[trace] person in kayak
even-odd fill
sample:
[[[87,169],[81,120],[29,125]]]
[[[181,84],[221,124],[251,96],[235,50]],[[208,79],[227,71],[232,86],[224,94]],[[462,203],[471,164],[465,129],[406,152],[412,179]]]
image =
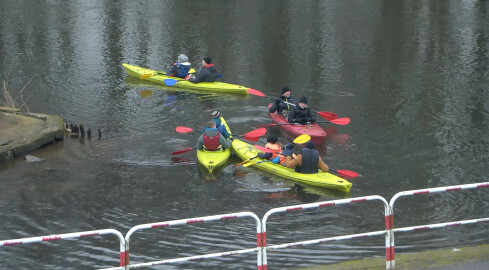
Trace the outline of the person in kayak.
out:
[[[221,113],[218,111],[213,111],[211,115],[212,119],[211,120],[215,122],[217,130],[227,139],[230,138],[231,135],[221,121]],[[205,128],[200,132],[204,134]]]
[[[202,67],[196,77],[192,77],[187,80],[191,82],[193,83],[208,82],[215,82],[217,77],[217,70],[213,63],[212,62],[211,58],[208,57],[204,57],[202,61]]]
[[[293,107],[290,111],[288,115],[288,122],[291,123],[299,123],[304,125],[306,124],[310,124],[316,121],[316,117],[315,116],[311,111],[309,107],[307,107],[307,98],[305,97],[301,97],[299,101],[298,106]]]
[[[297,155],[295,159],[289,156],[286,159],[286,167],[291,168],[295,168],[295,171],[300,173],[309,174],[318,173],[318,169],[325,172],[329,172],[329,167],[325,164],[320,156],[318,151],[313,147],[315,147],[314,142],[310,141],[306,143],[305,148],[301,150],[301,154]]]
[[[267,152],[263,153],[258,153],[258,157],[269,160],[276,164],[281,163],[285,161],[285,156],[282,156],[278,154],[282,152],[282,147],[278,141],[278,137],[274,135],[270,135],[267,139],[267,143],[265,146],[266,149],[274,150],[276,152],[270,153]]]
[[[198,150],[215,151],[219,151],[225,149],[231,148],[231,141],[224,138],[224,136],[217,130],[216,126],[216,122],[212,121],[208,121],[208,127],[204,131],[204,133],[200,136],[196,147]]]
[[[184,54],[180,54],[176,63],[173,64],[171,68],[167,73],[168,76],[172,76],[182,78],[186,78],[188,75],[191,68],[191,64],[192,63],[188,62],[188,57]]]
[[[269,109],[269,113],[272,113],[277,112],[277,114],[281,115],[285,118],[286,118],[289,112],[296,102],[295,101],[291,96],[291,90],[289,86],[284,86],[281,92],[281,96],[275,99],[275,101]]]

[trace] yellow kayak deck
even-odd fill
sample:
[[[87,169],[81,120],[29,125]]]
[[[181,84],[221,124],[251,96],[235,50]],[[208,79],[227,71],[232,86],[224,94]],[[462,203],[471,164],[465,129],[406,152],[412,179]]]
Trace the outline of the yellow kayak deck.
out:
[[[251,161],[254,163],[252,166],[259,169],[273,174],[296,182],[303,183],[308,185],[337,190],[345,192],[349,192],[352,185],[352,183],[342,178],[327,172],[320,172],[313,174],[305,174],[299,173],[294,170],[281,165],[268,162],[258,163],[265,160],[259,158],[255,158]],[[241,159],[246,160],[257,156],[260,152],[252,145],[238,139],[234,139],[232,143],[232,148],[235,154],[239,156]]]
[[[215,151],[197,150],[197,158],[200,164],[201,164],[211,173],[215,169],[225,164],[230,157],[231,153],[231,149],[224,149],[226,150],[219,151]],[[229,133],[230,135],[231,133],[229,127],[223,117],[220,118],[222,124],[223,124]]]
[[[220,82],[207,82],[193,83],[181,78],[168,76],[164,74],[164,72],[149,69],[124,63],[122,65],[129,76],[139,78],[144,74],[151,74],[154,75],[144,80],[166,85],[164,79],[171,79],[177,81],[175,85],[170,87],[175,87],[179,88],[186,89],[196,90],[204,92],[230,93],[243,95],[247,95],[247,87],[231,84]]]

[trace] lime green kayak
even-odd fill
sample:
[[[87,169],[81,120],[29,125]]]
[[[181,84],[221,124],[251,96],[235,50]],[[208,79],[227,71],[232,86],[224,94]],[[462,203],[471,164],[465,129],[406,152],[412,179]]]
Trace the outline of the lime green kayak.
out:
[[[320,172],[313,174],[305,174],[299,173],[294,170],[281,165],[270,162],[259,163],[264,159],[256,158],[252,160],[254,164],[252,166],[259,169],[276,175],[293,181],[303,183],[307,185],[316,186],[331,189],[339,190],[348,193],[352,185],[349,181],[327,172]],[[239,156],[241,159],[246,160],[255,157],[259,152],[254,146],[235,138],[232,143],[232,148],[235,154]]]
[[[211,173],[215,169],[225,164],[228,159],[230,158],[231,150],[232,149],[224,149],[226,150],[218,151],[213,151],[197,150],[197,158],[200,164],[201,164]],[[229,133],[230,135],[231,133],[229,127],[223,117],[221,117],[221,122],[225,127]]]
[[[122,65],[128,75],[133,77],[140,78],[144,74],[150,74],[154,75],[144,79],[153,82],[163,84],[165,84],[164,80],[167,79],[177,80],[176,84],[172,87],[187,89],[198,90],[204,92],[234,93],[235,94],[247,95],[247,87],[231,84],[220,82],[209,82],[193,83],[181,78],[168,76],[162,74],[163,72],[158,71],[144,68],[124,63]]]

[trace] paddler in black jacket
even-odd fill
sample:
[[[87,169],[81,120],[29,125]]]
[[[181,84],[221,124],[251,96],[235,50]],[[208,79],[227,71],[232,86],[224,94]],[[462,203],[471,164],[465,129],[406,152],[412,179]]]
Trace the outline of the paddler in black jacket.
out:
[[[287,156],[286,161],[286,167],[291,168],[295,168],[296,172],[307,174],[318,173],[318,169],[325,172],[329,172],[329,167],[323,162],[321,156],[320,158],[319,153],[314,147],[314,142],[310,141],[306,143],[304,150],[302,148],[301,154],[297,155],[294,160],[291,156]]]
[[[315,116],[307,106],[307,98],[305,97],[301,97],[297,106],[292,108],[288,116],[288,122],[291,123],[309,124],[314,122],[316,121],[316,117]]]
[[[272,113],[277,112],[277,114],[282,115],[285,119],[291,109],[291,108],[295,106],[295,101],[291,96],[291,90],[289,86],[284,86],[281,92],[281,96],[276,99],[275,98],[275,103],[273,103],[269,109],[269,113]]]
[[[202,61],[202,67],[199,72],[197,76],[194,78],[190,78],[187,80],[193,83],[208,82],[215,82],[217,77],[217,70],[213,63],[212,62],[211,58],[207,57],[204,57]]]

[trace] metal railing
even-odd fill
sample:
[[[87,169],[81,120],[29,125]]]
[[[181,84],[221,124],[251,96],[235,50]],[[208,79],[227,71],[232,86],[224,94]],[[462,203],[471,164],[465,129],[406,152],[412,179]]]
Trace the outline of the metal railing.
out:
[[[124,238],[122,234],[116,230],[110,229],[81,232],[0,241],[0,246],[5,247],[9,246],[68,239],[73,239],[110,234],[114,234],[119,238],[120,246],[120,266],[106,269],[125,269],[192,261],[248,253],[257,252],[257,270],[267,270],[267,250],[319,244],[326,242],[385,235],[385,247],[386,269],[395,269],[395,254],[394,233],[399,232],[407,232],[425,229],[431,229],[485,222],[489,222],[489,217],[465,220],[398,228],[394,228],[394,209],[396,201],[402,197],[462,190],[489,187],[489,182],[478,183],[399,192],[393,196],[389,203],[382,197],[376,195],[306,204],[276,208],[269,210],[261,220],[253,212],[243,212],[194,218],[138,225],[130,229]],[[225,220],[249,217],[255,219],[256,229],[256,248],[243,249],[209,254],[191,256],[130,265],[129,260],[129,246],[131,238],[135,232],[142,230],[200,223]],[[332,206],[343,205],[368,201],[378,201],[383,202],[385,230],[346,235],[267,246],[267,222],[270,216],[274,214]]]

